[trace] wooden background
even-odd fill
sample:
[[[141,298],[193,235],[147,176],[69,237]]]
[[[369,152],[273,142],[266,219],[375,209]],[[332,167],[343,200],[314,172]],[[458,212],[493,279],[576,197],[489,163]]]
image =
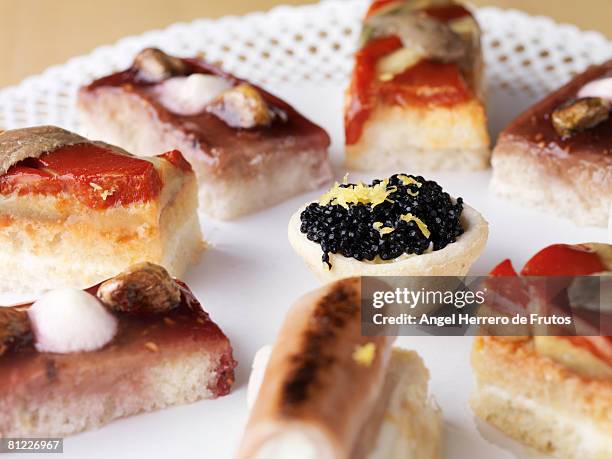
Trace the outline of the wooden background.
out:
[[[252,11],[269,9],[280,4],[304,4],[313,2],[306,0],[106,0],[100,1],[78,0],[0,0],[0,55],[3,61],[0,67],[0,87],[16,83],[25,77],[39,72],[50,65],[63,63],[70,57],[86,53],[98,45],[109,44],[124,36],[136,34],[155,28],[161,28],[177,21],[187,21],[202,17],[214,18],[229,14],[242,14]],[[521,9],[533,14],[548,15],[561,22],[571,22],[584,29],[598,30],[612,39],[612,0],[472,0],[471,3],[478,5],[490,5]]]

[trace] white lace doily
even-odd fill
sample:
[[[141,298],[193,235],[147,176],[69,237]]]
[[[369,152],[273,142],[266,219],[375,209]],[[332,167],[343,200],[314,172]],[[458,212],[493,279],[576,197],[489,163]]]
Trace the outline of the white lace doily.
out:
[[[52,124],[78,130],[74,107],[76,89],[93,79],[128,66],[135,54],[145,46],[157,46],[168,52],[186,56],[202,53],[208,61],[221,63],[226,70],[260,83],[273,90],[275,84],[309,81],[328,81],[340,83],[346,80],[352,65],[352,56],[360,29],[360,20],[368,3],[364,0],[329,0],[319,4],[297,7],[282,6],[265,13],[256,13],[241,17],[227,17],[217,20],[199,20],[189,23],[177,23],[165,29],[123,39],[114,45],[97,48],[90,54],[72,59],[63,65],[51,67],[40,75],[28,78],[18,85],[0,91],[0,128],[6,129],[39,124]],[[490,90],[534,96],[553,89],[589,64],[603,61],[612,56],[612,44],[599,33],[582,31],[571,25],[560,25],[545,17],[533,17],[518,11],[483,8],[476,11],[483,31],[483,42],[487,67],[487,82]]]

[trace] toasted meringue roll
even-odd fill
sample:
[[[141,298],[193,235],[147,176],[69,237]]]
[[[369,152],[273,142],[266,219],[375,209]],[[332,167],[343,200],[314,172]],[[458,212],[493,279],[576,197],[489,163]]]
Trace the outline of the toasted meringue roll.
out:
[[[261,384],[250,417],[238,456],[242,459],[338,459],[349,458],[354,459],[383,457],[422,458],[437,457],[440,433],[439,412],[427,402],[427,371],[415,353],[392,353],[393,338],[385,336],[361,336],[360,281],[351,277],[326,286],[301,298],[290,311],[271,353],[262,380],[260,367],[266,365],[265,355],[258,357],[250,386]],[[415,440],[422,435],[427,437],[427,447],[421,448]],[[250,394],[257,392],[257,387],[249,387]]]

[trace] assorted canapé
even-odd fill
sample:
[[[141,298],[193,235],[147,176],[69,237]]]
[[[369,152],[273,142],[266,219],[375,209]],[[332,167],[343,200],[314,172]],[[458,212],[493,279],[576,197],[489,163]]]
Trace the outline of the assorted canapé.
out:
[[[233,384],[235,363],[229,340],[204,310],[186,285],[172,278],[163,267],[149,263],[141,263],[100,284],[85,290],[67,288],[50,290],[32,304],[0,309],[0,437],[63,436],[100,426],[118,418],[188,402],[226,395]]]
[[[294,195],[314,189],[331,181],[332,174],[327,154],[330,138],[324,130],[304,117],[288,104],[259,87],[225,72],[197,58],[179,58],[168,55],[157,49],[148,48],[138,54],[129,69],[99,79],[79,91],[78,108],[85,131],[94,138],[101,138],[142,155],[153,155],[159,152],[174,149],[180,150],[193,167],[199,180],[199,197],[201,210],[214,218],[229,219],[276,204]]]
[[[230,342],[180,279],[204,247],[197,209],[214,218],[231,219],[278,203],[292,196],[330,184],[333,175],[328,156],[329,135],[281,99],[198,58],[179,58],[150,47],[137,54],[130,68],[93,81],[79,90],[77,105],[84,131],[98,142],[50,125],[0,132],[0,292],[49,290],[32,304],[0,308],[0,389],[0,437],[65,435],[102,425],[119,417],[227,394],[233,384],[235,363]],[[419,173],[436,170],[474,170],[489,167],[489,141],[483,97],[480,29],[470,9],[452,0],[375,0],[367,11],[345,98],[344,120],[347,169],[396,172],[384,179],[352,183],[347,178],[298,210],[289,220],[288,235],[291,245],[325,286],[301,298],[288,314],[273,347],[258,352],[248,388],[252,409],[238,455],[242,458],[293,458],[297,449],[307,458],[439,457],[442,437],[440,412],[428,395],[428,372],[417,354],[393,348],[393,338],[361,336],[360,276],[465,275],[486,246],[489,225],[477,211]],[[476,338],[472,358],[478,385],[471,404],[476,414],[522,442],[565,458],[606,458],[612,455],[609,414],[612,397],[612,341],[604,336],[533,336]],[[612,225],[612,60],[590,68],[519,116],[501,134],[492,154],[492,188],[497,194],[565,216],[582,225]],[[609,275],[612,255],[609,244],[555,245],[538,252],[518,274],[507,259],[490,273],[523,281],[523,276]],[[527,285],[507,297],[513,311],[531,308]],[[482,313],[506,314],[491,303]]]
[[[195,173],[179,151],[174,150],[147,158],[135,156],[117,147],[88,139],[52,125],[5,131],[0,134],[0,245],[0,292],[34,293],[42,290],[64,287],[85,288],[111,277],[134,263],[147,261],[164,265],[173,275],[182,277],[189,265],[196,261],[204,246],[197,214],[197,187]]]

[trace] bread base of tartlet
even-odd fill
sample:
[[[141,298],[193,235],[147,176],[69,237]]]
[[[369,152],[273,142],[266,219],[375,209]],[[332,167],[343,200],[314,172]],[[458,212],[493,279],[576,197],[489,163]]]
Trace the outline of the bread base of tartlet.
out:
[[[490,152],[484,107],[477,99],[450,107],[410,107],[384,106],[375,110],[366,123],[358,143],[346,146],[346,164],[349,169],[363,171],[409,170],[416,171],[449,170],[483,170],[489,167]]]
[[[470,403],[477,416],[495,426],[511,437],[525,444],[563,459],[604,459],[612,457],[612,438],[609,434],[612,430],[612,382],[608,380],[599,380],[580,375],[549,358],[539,355],[535,350],[531,340],[477,337],[473,348],[472,363],[476,375],[477,387]]]
[[[402,260],[377,263],[360,261],[337,254],[330,253],[330,261],[332,268],[328,270],[321,259],[323,253],[320,245],[307,239],[306,235],[300,232],[301,221],[300,216],[306,205],[299,209],[290,219],[288,230],[289,241],[296,253],[302,257],[306,264],[321,282],[329,282],[347,277],[360,276],[462,276],[467,274],[471,266],[484,250],[488,236],[488,223],[476,210],[464,204],[461,219],[465,231],[455,242],[448,245],[443,249],[400,259]]]
[[[605,227],[612,222],[612,182],[608,177],[612,172],[606,165],[605,159],[597,160],[585,158],[581,161],[547,156],[539,153],[539,147],[502,138],[496,147],[492,159],[493,173],[490,186],[493,192],[516,203],[572,220],[578,226],[594,226]]]

